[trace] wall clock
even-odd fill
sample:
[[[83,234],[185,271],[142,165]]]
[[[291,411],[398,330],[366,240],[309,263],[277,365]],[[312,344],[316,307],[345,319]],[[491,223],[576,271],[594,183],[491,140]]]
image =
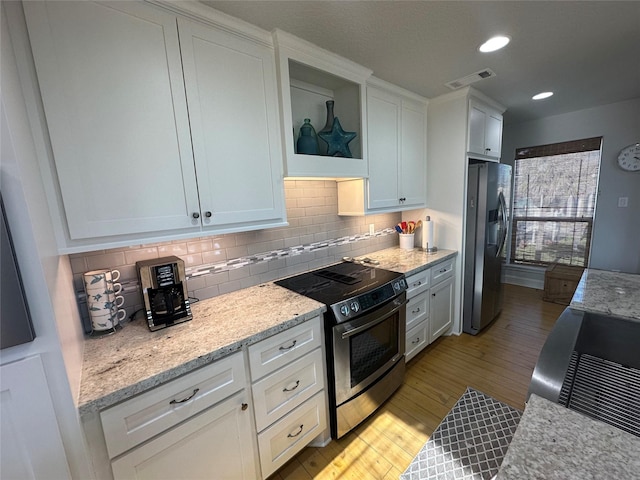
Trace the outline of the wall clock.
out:
[[[619,167],[627,171],[640,171],[640,143],[636,143],[628,146],[622,149],[619,154],[617,160]]]

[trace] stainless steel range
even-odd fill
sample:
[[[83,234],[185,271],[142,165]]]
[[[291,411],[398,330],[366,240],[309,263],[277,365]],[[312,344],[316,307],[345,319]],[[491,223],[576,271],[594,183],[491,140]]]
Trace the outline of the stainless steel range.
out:
[[[326,304],[328,308],[324,318],[328,368],[331,433],[334,438],[340,438],[360,423],[372,413],[402,384],[405,370],[406,292],[407,285],[403,274],[349,262],[345,262],[274,282],[279,285]]]

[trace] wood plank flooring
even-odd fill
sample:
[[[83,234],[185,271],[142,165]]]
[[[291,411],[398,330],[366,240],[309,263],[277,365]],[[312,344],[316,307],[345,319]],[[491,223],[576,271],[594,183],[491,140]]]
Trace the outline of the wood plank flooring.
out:
[[[505,284],[505,300],[502,314],[488,327],[476,336],[466,335],[441,337],[408,363],[405,381],[395,394],[371,417],[348,435],[322,448],[307,448],[272,476],[269,480],[348,479],[396,480],[469,385],[518,409],[523,409],[528,386],[537,358],[547,336],[565,306],[542,301],[542,291]]]

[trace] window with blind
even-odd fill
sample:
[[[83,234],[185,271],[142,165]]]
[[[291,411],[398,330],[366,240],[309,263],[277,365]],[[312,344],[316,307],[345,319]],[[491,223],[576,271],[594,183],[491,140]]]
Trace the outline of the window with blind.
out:
[[[524,264],[547,265],[555,263],[577,266],[587,266],[596,200],[602,137],[517,149],[514,170],[514,192],[512,225],[511,262]]]

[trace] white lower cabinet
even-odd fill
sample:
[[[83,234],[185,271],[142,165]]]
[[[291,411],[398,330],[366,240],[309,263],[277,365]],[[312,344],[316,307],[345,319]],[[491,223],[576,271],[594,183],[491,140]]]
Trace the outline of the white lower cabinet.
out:
[[[406,345],[405,362],[410,360],[425,347],[429,344],[429,323],[426,319],[406,332]]]
[[[98,415],[104,442],[97,439],[95,431],[86,427],[92,422],[85,422],[85,430],[94,459],[108,458],[114,480],[211,478],[230,479],[254,479],[258,477],[257,442],[250,406],[251,402],[244,352],[237,352],[102,411]],[[109,470],[101,465],[95,465],[97,473]],[[107,477],[107,473],[100,473],[97,478]],[[102,454],[96,452],[101,448],[107,451]]]
[[[277,422],[258,434],[258,440],[260,455],[260,460],[263,478],[267,477],[273,473],[307,445],[327,428],[325,392],[320,392]]]
[[[256,424],[258,432],[258,445],[262,478],[266,478],[282,466],[303,448],[327,429],[327,405],[325,387],[325,366],[322,344],[322,317],[318,317],[250,346],[248,350]]]
[[[454,298],[455,282],[454,267],[455,259],[451,259],[440,264],[432,268],[432,273],[430,293],[430,315],[429,344],[446,332],[452,325],[454,313]]]
[[[209,409],[113,461],[112,468],[115,479],[139,480],[180,479],[194,478],[203,479],[243,479],[252,480],[257,477],[252,446],[253,436],[248,407],[248,394],[243,391]]]
[[[449,259],[435,265],[428,269],[412,274],[406,278],[408,286],[407,293],[408,302],[406,308],[406,342],[405,361],[409,361],[424,348],[449,330],[453,320],[454,308],[454,290],[455,286],[454,267],[455,259]]]
[[[406,342],[405,361],[409,361],[428,344],[429,318],[429,304],[430,300],[429,289],[431,278],[431,273],[429,269],[426,269],[411,275],[406,278],[408,287],[406,294],[407,295],[406,318]]]
[[[327,404],[322,316],[317,316],[214,362],[99,412],[83,416],[83,424],[96,478],[121,480],[164,479],[255,479],[268,477],[314,439],[328,440]]]

